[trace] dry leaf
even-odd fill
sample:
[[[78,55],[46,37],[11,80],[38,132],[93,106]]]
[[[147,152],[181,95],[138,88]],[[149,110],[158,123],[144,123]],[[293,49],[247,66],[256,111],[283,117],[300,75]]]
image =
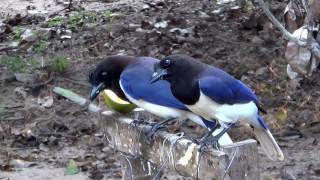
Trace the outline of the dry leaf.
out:
[[[311,52],[307,48],[299,46],[295,42],[291,41],[290,40],[287,44],[286,52],[285,53],[285,57],[293,71],[303,75],[311,75],[312,73],[316,68],[316,67],[313,62],[316,60],[311,59],[312,57]],[[308,35],[308,31],[306,26],[304,26],[298,29],[299,30],[294,31],[293,36],[297,38],[302,41],[307,41]]]
[[[283,121],[287,120],[288,116],[288,112],[286,108],[280,108],[278,112],[276,112],[275,117],[277,121]]]
[[[284,12],[284,16],[285,26],[288,31],[292,33],[294,31],[299,27],[303,25],[305,17],[305,13],[303,12],[302,11],[302,7],[301,7],[297,4],[291,1],[286,7],[285,11]]]

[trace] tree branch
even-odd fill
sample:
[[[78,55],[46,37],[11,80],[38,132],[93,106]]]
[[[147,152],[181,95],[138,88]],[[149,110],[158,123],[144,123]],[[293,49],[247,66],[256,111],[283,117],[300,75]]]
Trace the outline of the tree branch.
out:
[[[257,0],[260,6],[264,12],[273,24],[282,32],[286,39],[287,39],[296,43],[301,46],[305,46],[306,44],[306,42],[300,40],[294,37],[291,33],[287,31],[283,25],[278,21],[270,11],[269,9],[263,0]]]

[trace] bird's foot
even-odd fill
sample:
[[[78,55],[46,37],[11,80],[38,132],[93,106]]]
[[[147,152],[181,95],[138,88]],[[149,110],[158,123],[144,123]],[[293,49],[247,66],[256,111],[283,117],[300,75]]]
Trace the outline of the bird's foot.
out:
[[[134,119],[130,124],[131,127],[136,127],[140,125],[146,125],[151,124],[149,122],[139,119]]]
[[[155,133],[159,130],[164,128],[164,125],[162,124],[157,123],[153,125],[152,124],[152,128],[146,132],[145,133],[147,140],[148,144],[149,143],[153,140],[154,136]]]
[[[205,150],[211,146],[218,150],[220,150],[220,146],[218,141],[219,139],[219,137],[211,136],[205,138],[199,141],[201,142],[199,142],[200,148],[200,152],[204,151]]]

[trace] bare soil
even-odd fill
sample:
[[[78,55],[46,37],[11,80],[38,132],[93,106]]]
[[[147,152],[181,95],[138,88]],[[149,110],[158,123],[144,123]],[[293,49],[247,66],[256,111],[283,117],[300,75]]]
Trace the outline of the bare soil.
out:
[[[174,53],[185,53],[224,69],[243,81],[255,91],[268,113],[265,118],[285,154],[285,160],[281,162],[272,162],[261,153],[260,159],[261,179],[320,179],[320,80],[319,71],[314,73],[312,77],[303,80],[298,88],[293,88],[286,75],[286,62],[284,58],[285,41],[281,39],[281,34],[271,26],[259,10],[254,8],[241,8],[241,10],[231,10],[226,6],[225,11],[219,14],[212,12],[219,8],[214,2],[186,0],[182,1],[92,1],[76,2],[71,11],[55,1],[34,0],[30,1],[9,0],[1,3],[0,7],[2,16],[0,23],[9,24],[8,31],[2,31],[3,25],[0,29],[0,57],[18,57],[24,60],[34,59],[39,65],[23,67],[28,71],[40,77],[37,81],[38,85],[25,83],[16,80],[8,65],[0,64],[0,179],[49,179],[121,179],[121,167],[117,159],[118,153],[114,152],[101,137],[101,129],[98,116],[87,112],[80,107],[52,93],[52,87],[59,86],[72,90],[86,97],[89,93],[90,87],[86,80],[89,70],[93,68],[100,58],[108,55],[123,54],[138,56],[150,56],[161,58]],[[41,28],[47,28],[51,18],[58,15],[64,17],[65,21],[57,27],[52,27],[44,40],[50,42],[45,50],[38,52],[33,48],[39,40],[32,42],[21,42],[17,47],[10,47],[15,27],[31,29],[36,32]],[[47,64],[57,57],[68,57],[69,66],[62,74],[40,64]],[[70,159],[74,159],[81,170],[80,174],[65,177],[64,169]],[[253,136],[239,128],[231,131],[232,137],[238,140]],[[204,130],[192,124],[187,124],[180,128],[190,134],[198,134]],[[273,11],[279,19],[284,8],[285,2],[272,2]],[[47,96],[53,98],[53,104],[45,108],[37,102]],[[27,6],[45,13],[24,15]],[[76,11],[84,15],[74,23],[69,20]],[[18,13],[22,13],[22,18],[14,15]],[[63,38],[67,34],[71,37]]]

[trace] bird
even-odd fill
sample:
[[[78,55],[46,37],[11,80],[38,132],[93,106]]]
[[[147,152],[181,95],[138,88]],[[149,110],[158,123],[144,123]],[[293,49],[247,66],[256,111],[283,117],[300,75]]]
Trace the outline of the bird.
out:
[[[212,145],[216,144],[218,139],[238,122],[240,122],[250,127],[265,153],[271,160],[283,160],[284,156],[282,151],[274,138],[260,113],[266,113],[259,103],[258,99],[254,92],[242,82],[226,72],[216,67],[206,64],[187,55],[181,54],[174,54],[166,57],[154,65],[154,70],[150,82],[154,83],[160,80],[164,80],[170,83],[170,88],[174,96],[193,112],[203,117],[208,120],[214,119],[218,120],[219,124],[223,127],[223,131],[214,137],[210,136],[202,142],[202,146]]]
[[[216,124],[214,120],[209,121],[193,113],[183,104],[172,95],[170,88],[169,83],[164,81],[152,84],[150,84],[150,78],[153,72],[154,64],[160,60],[150,57],[139,57],[115,55],[116,56],[109,56],[96,65],[89,75],[89,81],[92,86],[92,89],[90,95],[90,101],[94,100],[103,89],[108,89],[113,91],[118,96],[159,117],[163,118],[163,120],[155,124],[147,134],[147,137],[152,137],[157,130],[175,119],[182,120],[189,119],[198,124],[210,130],[215,130],[215,133],[219,133],[222,129],[216,128]],[[229,135],[227,134],[219,141],[220,145],[225,145],[233,143]]]

